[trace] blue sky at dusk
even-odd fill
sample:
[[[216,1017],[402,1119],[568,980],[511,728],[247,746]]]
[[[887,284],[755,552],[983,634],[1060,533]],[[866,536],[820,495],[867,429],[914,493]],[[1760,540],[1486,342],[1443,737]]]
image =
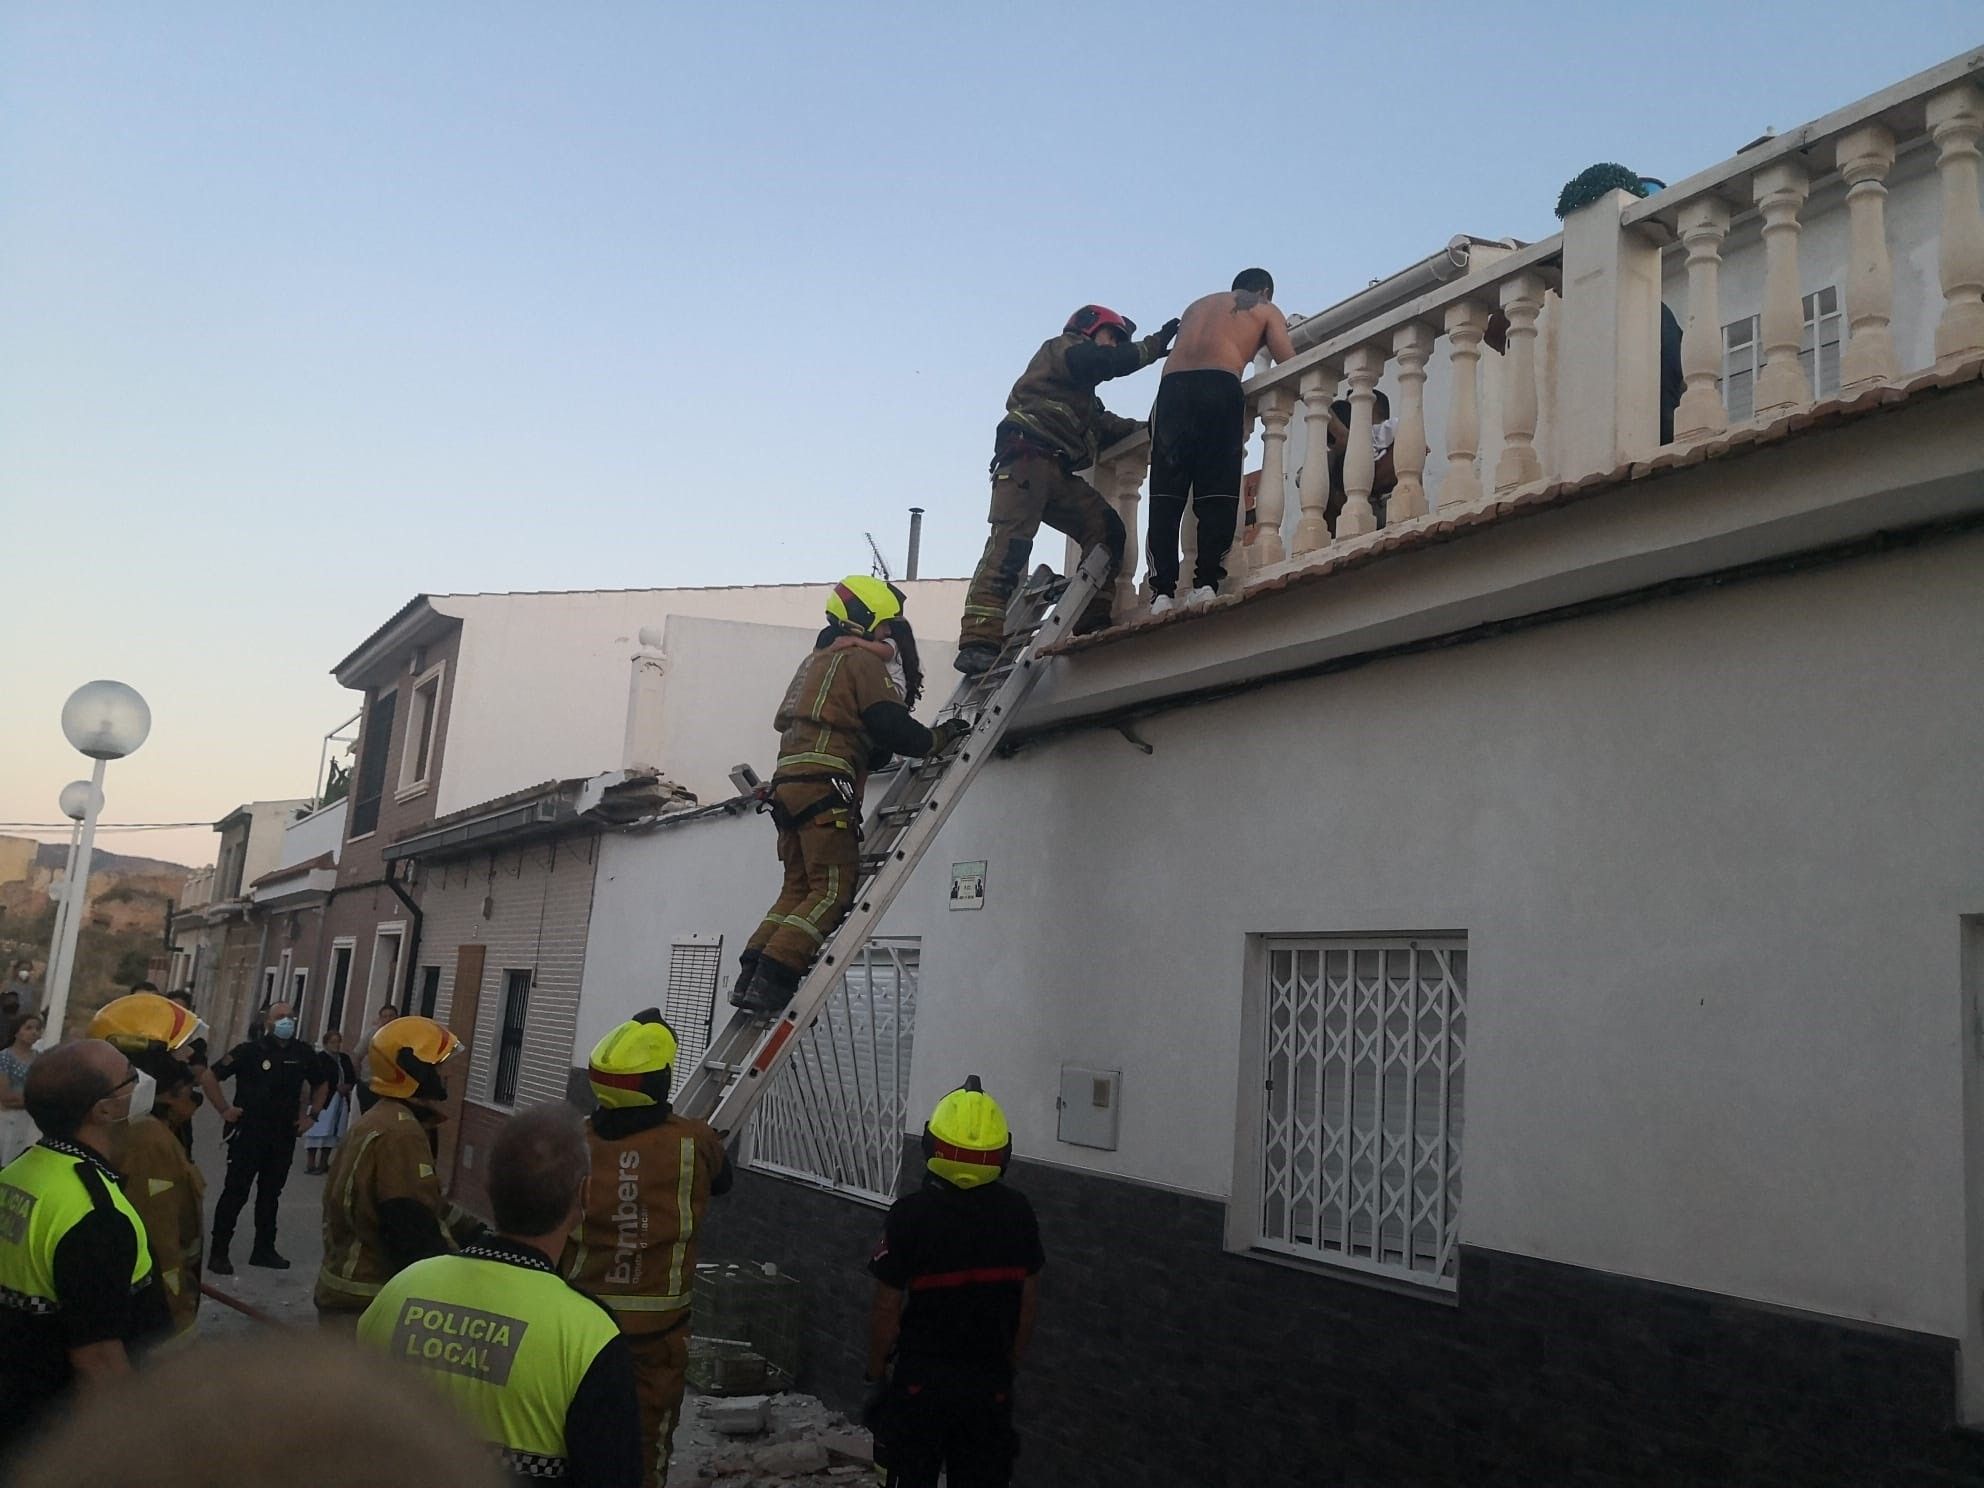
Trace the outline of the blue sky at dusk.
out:
[[[1724,158],[1769,126],[1789,129],[1984,41],[1976,0],[1912,0],[1869,29],[1863,4],[1792,5],[1040,5],[0,4],[0,520],[10,538],[0,667],[0,821],[46,821],[80,764],[56,726],[62,697],[94,675],[130,680],[154,705],[153,741],[111,775],[111,820],[213,820],[241,800],[308,793],[323,732],[356,708],[326,669],[416,591],[822,581],[866,565],[865,528],[899,552],[908,506],[926,506],[925,573],[964,575],[983,541],[986,457],[1004,393],[1035,346],[1081,302],[1098,299],[1152,326],[1252,262],[1274,271],[1284,308],[1314,311],[1436,249],[1455,233],[1544,237],[1561,183],[1599,159],[1675,180]],[[109,838],[110,847],[207,862],[211,832]],[[1155,388],[1152,372],[1105,390],[1112,407],[1141,417]]]

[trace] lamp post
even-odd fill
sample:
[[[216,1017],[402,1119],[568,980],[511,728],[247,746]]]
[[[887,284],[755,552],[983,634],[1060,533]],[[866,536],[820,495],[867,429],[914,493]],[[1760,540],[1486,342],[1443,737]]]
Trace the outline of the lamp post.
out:
[[[62,708],[61,723],[66,739],[81,753],[95,761],[73,865],[65,889],[56,961],[51,967],[45,1013],[44,1044],[60,1042],[87,893],[88,877],[107,761],[131,755],[146,741],[151,725],[150,709],[141,696],[125,683],[101,679],[84,684],[73,693]]]
[[[59,797],[59,809],[74,822],[67,856],[61,894],[56,899],[56,911],[48,958],[44,976],[44,1016],[46,1000],[56,983],[64,931],[70,900],[69,889],[73,882],[83,819],[102,807],[101,793],[90,781],[78,780],[64,787]]]

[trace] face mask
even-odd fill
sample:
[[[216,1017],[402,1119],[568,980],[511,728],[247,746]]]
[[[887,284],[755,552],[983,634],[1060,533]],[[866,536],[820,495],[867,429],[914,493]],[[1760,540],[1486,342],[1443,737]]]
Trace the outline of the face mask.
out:
[[[273,1027],[274,1037],[283,1040],[291,1039],[295,1034],[297,1025],[296,1021],[292,1016],[275,1020]]]
[[[128,1112],[124,1120],[135,1123],[152,1112],[156,1092],[156,1079],[144,1070],[136,1070],[135,1075],[136,1079]]]

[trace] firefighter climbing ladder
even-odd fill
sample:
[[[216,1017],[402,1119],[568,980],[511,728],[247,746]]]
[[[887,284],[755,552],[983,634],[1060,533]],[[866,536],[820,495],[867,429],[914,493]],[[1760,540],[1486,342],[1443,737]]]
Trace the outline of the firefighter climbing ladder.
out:
[[[972,731],[946,756],[906,765],[868,818],[859,880],[850,913],[831,937],[786,1008],[774,1016],[738,1011],[712,1042],[675,1104],[680,1113],[706,1121],[727,1142],[736,1133],[796,1046],[795,1036],[811,1025],[850,963],[857,958],[956,804],[989,758],[1042,671],[1039,651],[1063,638],[1106,580],[1107,554],[1096,548],[1065,587],[1045,571],[1031,579],[1009,608],[1005,644],[991,670],[962,680],[942,713],[974,720]]]

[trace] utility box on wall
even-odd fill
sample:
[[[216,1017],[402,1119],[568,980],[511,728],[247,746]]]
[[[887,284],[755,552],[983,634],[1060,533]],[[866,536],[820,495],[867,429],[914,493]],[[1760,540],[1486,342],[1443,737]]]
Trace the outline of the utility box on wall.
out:
[[[1121,1071],[1064,1064],[1061,1073],[1060,1091],[1057,1103],[1059,1112],[1058,1139],[1066,1143],[1107,1150],[1118,1148],[1118,1121],[1120,1101]]]

